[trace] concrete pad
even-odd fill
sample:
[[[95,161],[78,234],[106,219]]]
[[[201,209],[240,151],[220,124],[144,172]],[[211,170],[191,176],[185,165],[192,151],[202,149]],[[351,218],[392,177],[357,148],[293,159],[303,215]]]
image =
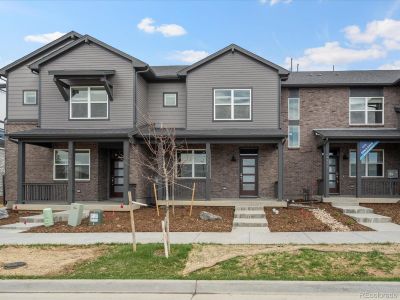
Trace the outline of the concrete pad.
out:
[[[334,207],[340,209],[345,213],[351,213],[355,214],[362,213],[373,213],[373,209],[356,205],[331,205]]]
[[[400,225],[393,223],[365,223],[361,222],[360,224],[361,224],[370,228],[376,231],[399,231],[400,233]]]
[[[309,238],[315,242],[317,244],[348,244],[367,243],[370,241],[369,240],[363,237],[358,235],[354,232],[305,232],[304,234]]]
[[[396,232],[376,232],[378,231],[372,232],[366,232],[362,231],[364,232],[356,232],[357,235],[363,238],[368,239],[369,243],[400,243],[400,236],[399,232],[395,231]]]
[[[314,244],[315,242],[309,238],[304,233],[298,232],[272,232],[268,233],[254,232],[250,232],[250,239],[249,243],[252,244]]]
[[[192,294],[152,294],[130,293],[119,293],[117,290],[112,293],[47,293],[37,293],[31,294],[21,293],[11,294],[7,293],[5,294],[1,294],[2,299],[25,300],[55,300],[53,299],[62,300],[69,300],[73,299],[82,300],[108,300],[112,299],[127,300],[191,300],[193,296]]]
[[[360,223],[384,223],[391,222],[391,218],[389,217],[376,214],[372,213],[344,213],[349,216],[355,220]]]
[[[15,223],[13,224],[9,224],[0,226],[0,229],[12,230],[25,231],[30,230],[28,229],[32,228],[45,225],[42,223]]]

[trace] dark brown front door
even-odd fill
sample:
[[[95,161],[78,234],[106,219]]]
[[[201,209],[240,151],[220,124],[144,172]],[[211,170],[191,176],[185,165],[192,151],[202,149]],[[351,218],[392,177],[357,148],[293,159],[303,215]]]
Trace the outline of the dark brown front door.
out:
[[[110,194],[111,197],[123,197],[124,172],[123,153],[120,151],[116,151],[111,153],[110,170],[111,172],[110,177],[111,181]]]
[[[240,156],[240,196],[258,196],[258,160],[257,156]]]
[[[332,152],[331,154],[330,152],[329,163],[329,193],[338,194],[339,192],[339,156],[337,152]]]

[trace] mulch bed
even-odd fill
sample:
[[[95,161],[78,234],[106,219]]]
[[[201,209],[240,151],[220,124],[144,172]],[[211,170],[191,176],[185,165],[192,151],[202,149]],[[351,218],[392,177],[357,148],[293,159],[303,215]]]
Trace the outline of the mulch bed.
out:
[[[234,213],[234,208],[230,207],[193,207],[192,217],[189,216],[189,207],[175,207],[175,216],[172,215],[172,206],[170,209],[170,232],[228,232],[232,230],[232,225]],[[75,227],[68,226],[66,222],[60,222],[51,227],[47,227],[41,226],[30,229],[29,232],[38,232],[42,233],[49,232],[77,233],[82,232],[131,232],[130,216],[128,212],[104,212],[104,217],[103,224],[94,226],[89,225],[88,218],[82,221],[82,225]],[[134,211],[135,225],[137,232],[161,232],[161,222],[165,215],[165,210],[160,207],[160,217],[158,217],[155,208],[141,208]],[[223,220],[211,221],[200,220],[199,215],[201,211],[206,211],[221,216]]]
[[[9,217],[5,219],[0,219],[0,226],[3,225],[13,224],[19,222],[19,218],[28,216],[41,214],[41,212],[39,211],[16,211],[8,209],[7,212],[8,210]]]
[[[379,204],[365,203],[359,205],[363,206],[368,207],[373,209],[376,214],[387,216],[392,218],[392,222],[400,225],[400,203],[386,204]]]

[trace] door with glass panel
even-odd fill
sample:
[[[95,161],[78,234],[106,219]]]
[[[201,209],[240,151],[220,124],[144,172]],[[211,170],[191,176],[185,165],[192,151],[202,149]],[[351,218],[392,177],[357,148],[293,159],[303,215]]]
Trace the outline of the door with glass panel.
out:
[[[329,193],[334,194],[338,194],[339,192],[339,158],[338,151],[334,151],[330,153],[329,160],[329,170],[328,168],[329,174]]]
[[[111,152],[110,169],[111,172],[110,177],[111,181],[110,192],[110,197],[116,198],[123,197],[124,174],[124,168],[123,155],[122,151]]]
[[[240,156],[240,196],[258,196],[258,160],[257,156]]]

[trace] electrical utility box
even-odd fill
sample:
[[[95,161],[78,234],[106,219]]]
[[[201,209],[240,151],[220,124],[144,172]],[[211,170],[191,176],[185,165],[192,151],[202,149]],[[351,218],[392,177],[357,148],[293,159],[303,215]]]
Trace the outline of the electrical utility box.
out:
[[[103,223],[103,210],[98,209],[90,212],[89,217],[89,224],[92,225],[99,225]]]
[[[82,204],[74,203],[72,204],[71,204],[68,217],[68,225],[75,227],[76,226],[80,225],[83,217],[83,213],[84,205]]]
[[[54,221],[52,209],[50,208],[47,208],[43,209],[43,219],[44,225],[45,227],[49,227],[54,225]]]

